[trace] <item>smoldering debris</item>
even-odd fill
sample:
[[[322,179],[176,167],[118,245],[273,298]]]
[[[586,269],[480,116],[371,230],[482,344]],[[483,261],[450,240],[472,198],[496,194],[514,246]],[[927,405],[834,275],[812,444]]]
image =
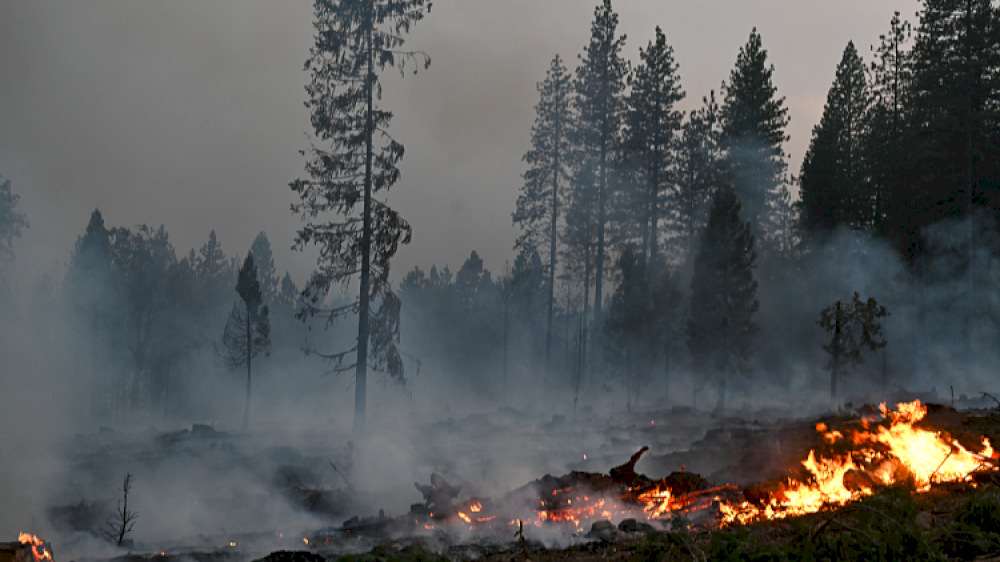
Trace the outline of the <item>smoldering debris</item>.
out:
[[[56,495],[48,515],[61,549],[75,557],[112,558],[117,552],[91,549],[80,536],[96,537],[97,527],[114,508],[114,491],[124,466],[137,476],[134,507],[142,512],[132,551],[179,556],[188,552],[213,552],[246,560],[263,557],[267,552],[307,550],[326,556],[367,550],[386,544],[470,557],[600,541],[628,541],[646,533],[668,531],[676,517],[700,528],[716,527],[734,506],[748,513],[784,499],[793,478],[801,478],[802,463],[812,452],[825,455],[838,450],[827,441],[834,432],[873,431],[893,418],[869,404],[806,420],[721,417],[687,409],[552,423],[549,416],[512,415],[509,411],[411,425],[405,433],[374,432],[361,448],[350,444],[347,436],[316,432],[281,444],[268,434],[235,434],[211,428],[129,434],[107,431],[77,438],[67,456],[71,478]],[[939,432],[973,452],[983,436],[1000,439],[1000,422],[995,411],[959,412],[947,406],[929,406],[918,427]],[[870,488],[877,478],[877,463],[868,463],[843,476],[844,487],[854,491]],[[947,485],[962,488],[996,481],[997,467],[988,463],[973,478]],[[499,434],[509,437],[509,447],[497,448],[505,440],[485,438]],[[400,464],[371,469],[388,457]],[[498,474],[514,474],[501,483]],[[93,493],[103,484],[104,495]]]

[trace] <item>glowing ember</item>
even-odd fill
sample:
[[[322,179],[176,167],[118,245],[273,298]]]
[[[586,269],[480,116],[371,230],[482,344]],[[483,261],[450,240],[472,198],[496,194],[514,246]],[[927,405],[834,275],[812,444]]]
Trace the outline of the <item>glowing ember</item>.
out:
[[[669,489],[656,489],[640,494],[639,499],[647,504],[642,508],[646,514],[651,518],[657,518],[671,511],[670,501],[671,499],[671,494]]]

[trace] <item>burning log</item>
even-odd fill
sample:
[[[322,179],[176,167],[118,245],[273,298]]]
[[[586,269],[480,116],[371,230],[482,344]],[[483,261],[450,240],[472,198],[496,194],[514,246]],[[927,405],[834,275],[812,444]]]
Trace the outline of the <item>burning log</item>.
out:
[[[787,497],[785,494],[787,488],[785,484],[781,482],[769,482],[755,485],[744,487],[743,494],[747,502],[753,505],[764,507],[773,503],[782,503],[787,501]]]
[[[710,483],[703,477],[697,474],[686,472],[673,472],[661,482],[668,487],[672,495],[677,496],[685,495],[695,492],[706,490],[712,487]]]
[[[843,475],[843,484],[844,488],[852,492],[872,491],[878,483],[872,475],[865,471],[857,469],[850,469]]]
[[[414,504],[411,508],[411,513],[444,519],[452,516],[455,512],[452,502],[457,498],[461,490],[461,486],[451,486],[441,475],[432,472],[430,486],[413,483],[416,488],[424,497],[424,504]]]
[[[630,486],[634,484],[640,475],[635,472],[635,465],[644,453],[649,450],[649,446],[644,446],[630,458],[629,462],[611,469],[609,474],[614,481]]]

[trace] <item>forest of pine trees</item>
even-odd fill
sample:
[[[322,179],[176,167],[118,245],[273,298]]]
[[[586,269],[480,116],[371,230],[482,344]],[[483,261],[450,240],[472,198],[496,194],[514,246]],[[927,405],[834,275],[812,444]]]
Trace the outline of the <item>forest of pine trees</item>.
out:
[[[319,248],[317,270],[300,291],[288,273],[279,279],[267,236],[257,236],[244,263],[224,252],[213,230],[203,246],[178,256],[164,227],[109,227],[95,210],[76,242],[64,276],[38,284],[35,310],[60,310],[77,335],[75,406],[100,422],[127,420],[141,409],[182,416],[206,407],[189,401],[202,376],[198,366],[229,337],[228,367],[253,367],[308,352],[329,361],[315,371],[354,373],[355,427],[365,425],[365,383],[371,370],[402,384],[421,371],[492,406],[524,403],[525,388],[542,389],[573,405],[621,391],[628,409],[663,403],[699,405],[699,392],[714,390],[718,409],[760,398],[767,390],[830,377],[832,392],[951,382],[927,378],[925,365],[955,365],[967,371],[1000,358],[1000,304],[995,281],[1000,259],[1000,9],[990,0],[922,0],[917,22],[887,13],[887,29],[876,46],[846,44],[831,75],[825,105],[797,174],[789,172],[789,111],[761,33],[752,27],[719,91],[701,92],[686,110],[683,68],[661,26],[652,26],[646,46],[631,50],[610,0],[595,7],[589,38],[576,54],[555,53],[537,85],[534,125],[526,133],[520,185],[511,187],[512,222],[519,229],[513,262],[491,273],[475,249],[454,273],[446,264],[430,264],[390,277],[390,261],[411,235],[411,225],[386,203],[385,193],[400,179],[403,147],[387,133],[392,113],[381,106],[382,71],[430,64],[426,54],[402,50],[405,34],[430,8],[423,0],[382,3],[318,0],[307,97],[312,123],[305,178],[293,181],[294,213],[305,220],[294,241],[295,249]],[[12,242],[29,226],[9,182],[0,178],[0,268],[14,259]],[[328,334],[323,330],[341,319],[358,326]],[[337,288],[350,288],[352,296],[337,298]]]

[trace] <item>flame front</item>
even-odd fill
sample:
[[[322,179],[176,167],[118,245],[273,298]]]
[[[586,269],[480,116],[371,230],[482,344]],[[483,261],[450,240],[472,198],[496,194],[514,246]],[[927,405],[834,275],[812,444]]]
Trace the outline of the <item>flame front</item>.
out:
[[[720,525],[740,524],[765,519],[777,519],[817,512],[827,506],[839,506],[872,494],[880,487],[909,482],[917,491],[927,491],[933,483],[971,481],[972,473],[997,466],[996,455],[989,441],[983,437],[978,453],[969,450],[947,433],[915,427],[928,413],[920,401],[898,404],[895,411],[880,405],[880,413],[851,424],[841,424],[835,429],[822,422],[816,425],[819,445],[802,460],[800,478],[770,483],[741,490],[731,485],[705,489],[704,482],[698,487],[671,489],[677,482],[667,479],[656,482],[643,477],[625,485],[607,475],[580,473],[591,479],[569,479],[570,487],[561,482],[558,488],[539,491],[535,504],[522,520],[525,525],[541,526],[546,523],[571,524],[581,532],[584,523],[600,519],[619,521],[626,519],[655,520],[696,513],[710,513]],[[472,498],[445,519],[474,526],[498,520],[506,521],[514,514],[501,511],[496,504]]]
[[[748,503],[720,505],[723,524],[748,522],[759,519],[773,519],[815,512],[825,505],[841,505],[874,492],[872,487],[896,484],[899,476],[911,476],[918,491],[928,491],[933,483],[964,481],[972,473],[989,465],[994,452],[988,439],[982,438],[982,453],[972,453],[948,434],[913,427],[926,416],[927,409],[917,401],[899,404],[895,413],[881,404],[880,411],[888,425],[878,425],[872,432],[869,418],[862,420],[862,430],[829,431],[825,424],[816,425],[826,444],[833,445],[845,440],[852,445],[848,455],[817,459],[813,450],[802,464],[811,477],[807,482],[791,481],[761,506]]]

